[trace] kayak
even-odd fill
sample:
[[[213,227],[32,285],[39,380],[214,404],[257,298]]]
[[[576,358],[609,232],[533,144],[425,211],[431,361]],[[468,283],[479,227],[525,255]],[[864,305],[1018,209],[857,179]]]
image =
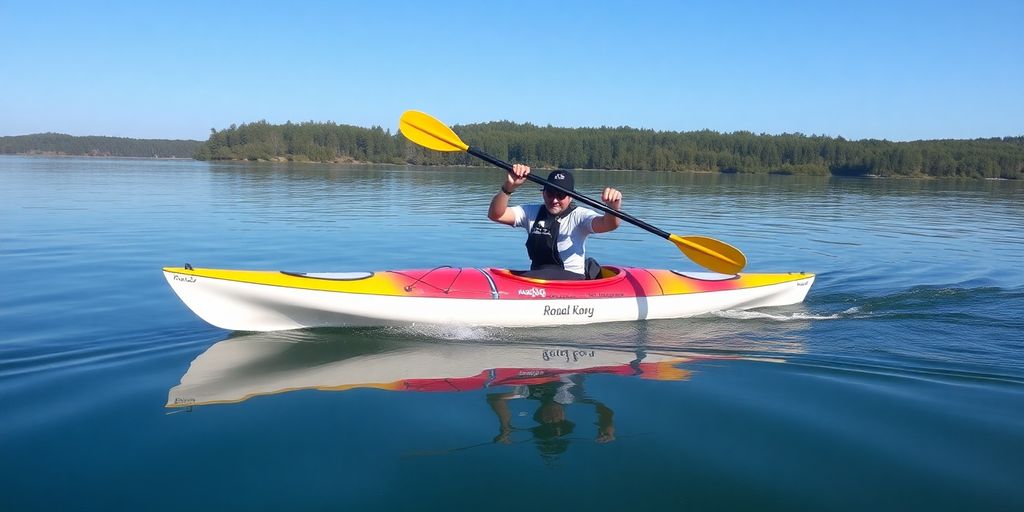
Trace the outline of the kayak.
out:
[[[708,358],[698,355],[560,345],[507,344],[495,345],[469,345],[373,340],[350,340],[349,344],[319,343],[314,340],[278,338],[281,334],[259,333],[230,338],[213,345],[193,360],[178,384],[169,390],[166,407],[174,408],[242,402],[250,398],[310,389],[337,391],[361,389],[407,392],[459,392],[515,386],[531,386],[568,382],[567,377],[597,374],[637,377],[654,380],[684,380],[690,378],[690,372],[677,366]]]
[[[598,279],[582,281],[555,281],[526,278],[506,269],[441,267],[426,269],[362,272],[312,273],[192,268],[188,266],[163,268],[166,280],[183,302],[198,316],[214,326],[237,331],[270,331],[317,327],[440,325],[459,325],[493,327],[534,327],[690,317],[720,311],[791,305],[802,302],[815,280],[814,274],[800,272],[769,274],[746,273],[734,275],[612,266],[604,266]]]

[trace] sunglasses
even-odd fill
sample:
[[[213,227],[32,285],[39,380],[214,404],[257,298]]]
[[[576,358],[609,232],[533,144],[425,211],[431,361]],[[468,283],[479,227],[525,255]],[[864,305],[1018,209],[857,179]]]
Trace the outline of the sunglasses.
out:
[[[549,188],[543,188],[544,193],[551,197],[561,200],[565,199],[567,196],[567,194],[561,191]]]

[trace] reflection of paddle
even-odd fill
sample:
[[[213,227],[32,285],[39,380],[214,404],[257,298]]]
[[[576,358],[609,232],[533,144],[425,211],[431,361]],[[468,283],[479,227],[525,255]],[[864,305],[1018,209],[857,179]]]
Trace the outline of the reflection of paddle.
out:
[[[632,216],[576,192],[568,190],[534,174],[528,174],[527,179],[542,185],[562,192],[585,204],[617,217],[672,242],[691,260],[707,269],[724,274],[735,274],[741,271],[746,263],[746,258],[739,250],[723,242],[703,236],[680,236],[666,232]],[[512,165],[488,154],[477,148],[468,146],[451,129],[435,118],[422,112],[409,110],[401,116],[399,129],[404,136],[411,141],[426,148],[442,151],[464,151],[511,173]]]

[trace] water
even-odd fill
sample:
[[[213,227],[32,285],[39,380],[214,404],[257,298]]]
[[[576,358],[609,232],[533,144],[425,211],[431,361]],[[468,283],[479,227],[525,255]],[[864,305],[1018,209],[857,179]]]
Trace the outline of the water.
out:
[[[673,233],[711,235],[744,249],[751,271],[810,271],[820,276],[804,305],[680,320],[544,329],[413,328],[316,330],[266,334],[229,333],[205,324],[177,301],[158,269],[169,265],[309,271],[344,271],[437,266],[524,266],[523,233],[485,221],[486,205],[502,179],[498,170],[296,165],[214,164],[176,161],[1,157],[4,202],[0,205],[0,419],[0,506],[3,510],[106,509],[374,509],[378,510],[563,508],[868,509],[1012,510],[1024,507],[1024,278],[1019,262],[1024,242],[1024,185],[1014,182],[868,180],[590,171],[577,173],[581,192],[593,195],[603,183],[623,190],[625,211]],[[588,252],[606,263],[697,270],[672,245],[633,226],[588,241]],[[513,201],[531,200],[540,193],[525,186]]]

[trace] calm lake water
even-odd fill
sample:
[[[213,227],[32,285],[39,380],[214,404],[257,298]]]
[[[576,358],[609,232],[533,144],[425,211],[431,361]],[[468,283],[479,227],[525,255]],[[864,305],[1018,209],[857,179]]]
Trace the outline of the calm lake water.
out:
[[[594,196],[605,183],[623,190],[624,210],[672,233],[710,235],[743,249],[753,272],[809,271],[819,276],[804,305],[679,320],[549,329],[408,328],[311,330],[268,334],[232,333],[204,324],[173,295],[159,269],[171,265],[320,272],[454,266],[525,267],[524,233],[486,221],[486,206],[503,178],[497,169],[225,164],[178,161],[0,157],[0,281],[0,509],[5,510],[367,510],[536,509],[1023,510],[1024,499],[1024,184],[1015,182],[878,180],[587,171],[577,173],[578,190]],[[673,245],[625,223],[618,231],[590,239],[587,251],[604,263],[695,270]],[[536,200],[540,192],[528,184],[513,201]]]

